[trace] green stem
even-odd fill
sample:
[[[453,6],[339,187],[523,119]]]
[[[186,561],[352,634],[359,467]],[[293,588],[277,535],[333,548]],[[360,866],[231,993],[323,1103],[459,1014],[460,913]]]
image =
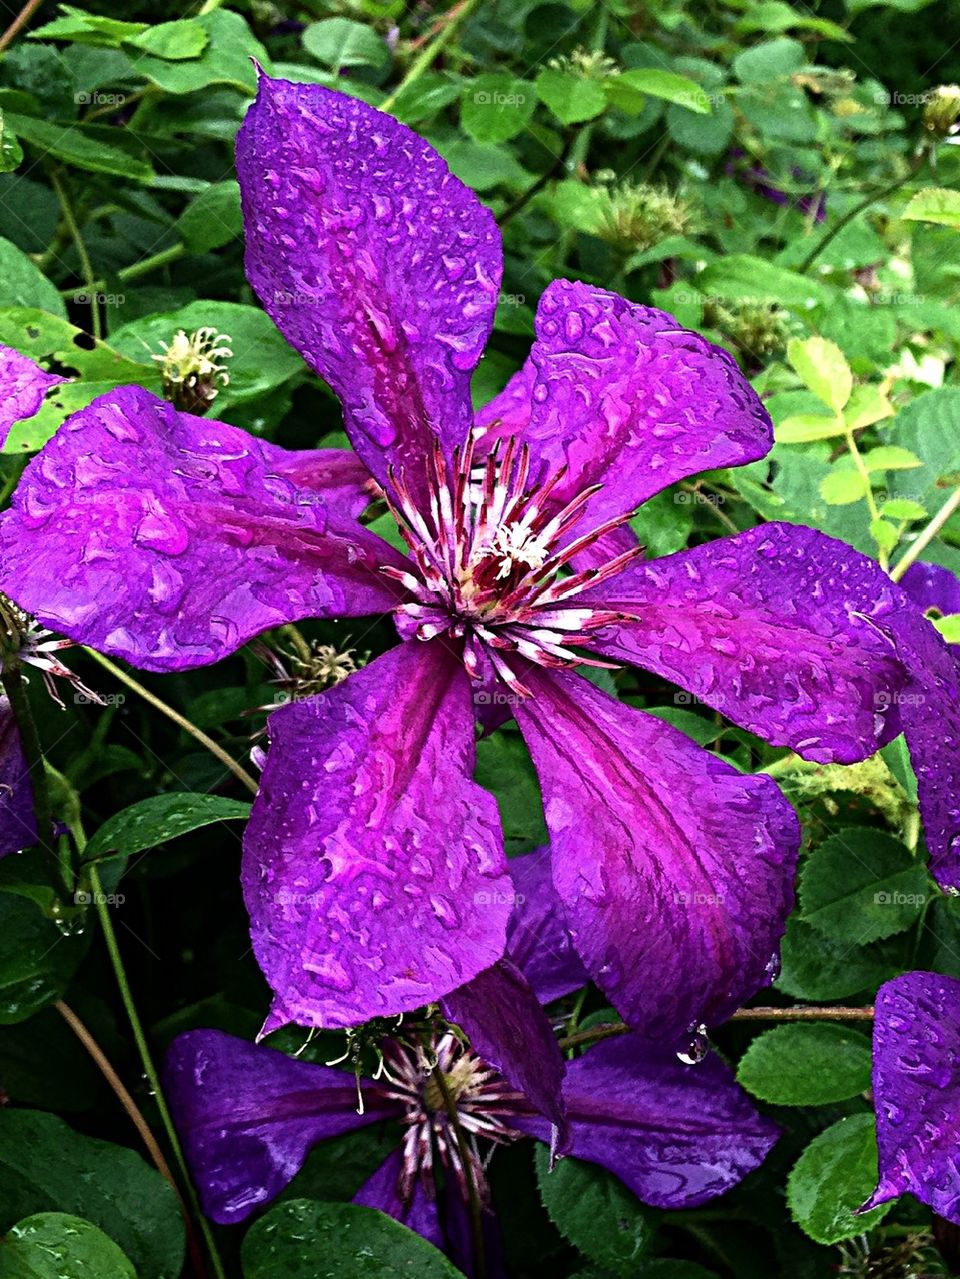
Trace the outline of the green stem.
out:
[[[29,773],[39,842],[48,848],[52,829],[52,815],[42,747],[27,695],[20,659],[14,654],[3,659],[0,679],[19,729],[24,756]]]
[[[0,52],[6,49],[13,41],[19,32],[26,24],[43,0],[27,0],[27,2],[0,38]]]
[[[121,682],[190,735],[208,750],[255,796],[260,788],[257,782],[227,751],[184,716],[174,709],[103,655],[87,647],[84,651]]]
[[[920,533],[902,557],[890,572],[890,576],[895,582],[900,580],[911,564],[915,562],[922,552],[937,535],[960,505],[960,488],[956,488],[941,508]]]
[[[429,42],[421,51],[411,64],[406,74],[394,90],[380,106],[380,110],[388,112],[393,108],[401,92],[417,81],[433,64],[439,56],[450,43],[464,22],[479,5],[480,0],[461,0],[460,4],[450,11],[444,26],[435,39]]]
[[[826,235],[822,238],[801,263],[797,269],[801,274],[806,272],[840,232],[865,210],[875,203],[893,194],[904,186],[919,173],[928,157],[928,153],[925,148],[917,156],[904,176],[885,186],[868,194],[839,219]]]
[[[50,174],[51,183],[59,201],[64,221],[76,248],[86,289],[90,295],[91,329],[94,338],[99,340],[103,337],[102,324],[97,296],[100,287],[94,274],[91,260],[88,253],[67,192],[56,171],[51,169]]]
[[[487,1279],[486,1251],[483,1230],[482,1207],[476,1183],[471,1155],[455,1104],[442,1071],[437,1065],[432,1072],[440,1093],[455,1137],[466,1184],[470,1213],[471,1241],[474,1255],[476,1279]]]
[[[96,861],[91,861],[86,864],[94,900],[112,966],[146,1079],[153,1095],[161,1121],[184,1184],[187,1188],[193,1214],[200,1225],[217,1279],[226,1278],[208,1222],[200,1210],[179,1139],[162,1089],[160,1080],[133,997],[109,912],[109,908]]]
[[[183,243],[179,243],[121,269],[117,273],[117,277],[121,282],[128,283],[134,281],[160,267],[173,262],[184,256],[187,250]],[[102,291],[106,286],[106,281],[102,279],[97,279],[91,282],[91,289]],[[61,296],[70,296],[76,289],[64,289],[60,290]]]

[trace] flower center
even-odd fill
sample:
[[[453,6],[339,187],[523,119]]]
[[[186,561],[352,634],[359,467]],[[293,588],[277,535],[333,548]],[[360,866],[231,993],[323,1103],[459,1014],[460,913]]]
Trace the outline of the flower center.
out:
[[[395,496],[386,498],[411,550],[411,570],[384,567],[383,572],[401,582],[414,598],[398,607],[398,620],[403,637],[430,640],[443,633],[464,641],[464,662],[470,676],[481,678],[481,656],[485,656],[504,681],[521,696],[528,695],[505,660],[504,652],[512,652],[543,666],[614,665],[573,653],[570,645],[589,645],[591,634],[621,617],[616,612],[577,605],[576,595],[618,573],[644,549],[637,546],[597,568],[577,569],[575,559],[628,519],[630,512],[575,537],[573,530],[599,486],[588,487],[566,502],[556,496],[567,474],[563,467],[543,482],[531,481],[530,451],[512,439],[492,451],[475,467],[476,439],[472,437],[463,451],[455,450],[451,469],[436,446],[426,501],[417,504],[402,476],[390,475]]]

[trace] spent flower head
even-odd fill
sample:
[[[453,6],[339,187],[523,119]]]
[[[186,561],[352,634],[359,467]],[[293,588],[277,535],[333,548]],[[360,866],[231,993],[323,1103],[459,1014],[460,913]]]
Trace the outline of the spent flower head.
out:
[[[954,133],[956,124],[960,119],[960,84],[939,85],[928,96],[923,114],[923,124],[936,138],[945,138]]]
[[[625,250],[642,251],[670,236],[684,233],[692,223],[692,211],[688,202],[661,186],[626,180],[605,189],[598,234],[603,240]]]
[[[214,326],[203,326],[189,335],[181,328],[168,343],[161,341],[162,354],[153,354],[152,359],[161,365],[164,393],[177,407],[189,412],[201,413],[208,408],[218,394],[218,386],[228,386],[229,376],[225,361],[233,357],[233,350],[227,345],[231,340],[230,336],[219,333]]]
[[[599,80],[618,73],[620,69],[619,63],[613,58],[600,51],[590,51],[579,45],[568,55],[564,54],[549,59],[547,63],[548,67],[582,79]]]

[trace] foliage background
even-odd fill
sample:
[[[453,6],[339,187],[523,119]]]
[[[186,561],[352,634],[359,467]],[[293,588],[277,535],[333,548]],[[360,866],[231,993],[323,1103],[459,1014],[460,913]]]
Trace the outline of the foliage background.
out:
[[[959,481],[960,389],[957,378],[960,196],[915,197],[926,188],[955,188],[960,152],[924,125],[925,94],[960,77],[953,0],[828,0],[808,6],[772,0],[399,3],[234,3],[93,5],[87,12],[41,5],[0,57],[0,339],[74,379],[15,431],[0,462],[4,502],[26,461],[69,412],[121,382],[160,389],[160,342],[207,324],[231,336],[230,382],[216,398],[216,415],[291,448],[342,442],[337,403],[273,329],[245,283],[232,142],[256,83],[251,57],[282,77],[334,85],[391,111],[426,136],[496,213],[505,235],[506,272],[493,342],[475,380],[478,404],[499,388],[527,351],[538,293],[555,276],[579,277],[662,307],[736,352],[778,423],[778,443],[768,460],[669,490],[644,507],[635,527],[657,556],[775,517],[814,526],[895,563]],[[715,1033],[715,1049],[739,1064],[741,1080],[782,1123],[785,1135],[766,1165],[733,1194],[701,1210],[667,1215],[644,1208],[599,1170],[566,1163],[551,1180],[529,1142],[497,1154],[492,1179],[511,1265],[518,1276],[735,1276],[942,1273],[926,1210],[908,1201],[858,1220],[850,1214],[874,1184],[868,1022],[777,1026],[739,1020]],[[144,1161],[135,1130],[52,1001],[62,996],[105,1050],[158,1134],[162,1120],[114,977],[84,862],[67,836],[58,862],[40,849],[0,862],[0,1232],[32,1213],[65,1212],[92,1222],[122,1249],[142,1279],[175,1279],[184,1263],[184,1233],[174,1196]],[[206,1024],[253,1037],[268,999],[250,950],[237,876],[241,826],[232,809],[183,795],[245,798],[232,775],[190,735],[80,651],[70,664],[109,700],[104,709],[68,693],[63,711],[30,688],[63,814],[75,837],[158,795],[178,798],[131,813],[102,875],[134,1002],[156,1053],[180,1030]],[[763,1003],[869,1005],[879,983],[900,971],[927,966],[960,978],[960,909],[928,880],[908,759],[898,742],[879,761],[850,770],[775,765],[805,824],[800,900],[785,941],[782,974]],[[215,668],[141,682],[240,761],[278,694],[263,659],[252,648]],[[653,676],[619,673],[614,688],[747,769],[770,766],[777,753]],[[545,838],[535,782],[519,736],[507,729],[480,744],[479,779],[499,796],[511,853],[530,850]],[[379,1161],[390,1137],[375,1129],[318,1148],[286,1197],[346,1201]],[[243,1228],[214,1232],[229,1275],[327,1274],[282,1252],[291,1219],[280,1221],[280,1261],[239,1249]],[[375,656],[392,642],[389,628],[307,624],[307,638]],[[960,571],[960,518],[953,516],[922,556]],[[102,1239],[92,1243],[102,1279],[125,1273]],[[350,1253],[337,1275],[380,1273]],[[850,457],[851,437],[867,460],[868,485]],[[324,1061],[337,1047],[322,1037],[307,1052]],[[582,1021],[605,1016],[594,993]],[[18,1272],[0,1248],[0,1277]]]

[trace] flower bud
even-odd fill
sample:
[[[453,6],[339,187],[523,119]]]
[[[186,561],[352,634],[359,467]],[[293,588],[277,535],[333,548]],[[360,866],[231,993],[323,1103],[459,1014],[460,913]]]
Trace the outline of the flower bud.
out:
[[[925,128],[939,138],[944,138],[950,133],[960,117],[960,86],[953,84],[939,86],[928,95],[923,114],[923,121]]]

